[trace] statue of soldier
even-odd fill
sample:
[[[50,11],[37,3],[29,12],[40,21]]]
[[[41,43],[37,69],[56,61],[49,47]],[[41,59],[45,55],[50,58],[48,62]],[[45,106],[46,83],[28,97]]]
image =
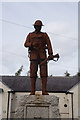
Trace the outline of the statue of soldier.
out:
[[[51,58],[53,57],[53,52],[50,40],[47,34],[48,33],[42,32],[41,31],[42,25],[43,27],[42,21],[38,20],[32,25],[34,25],[35,31],[31,33],[29,33],[24,44],[24,46],[29,48],[30,60],[30,71],[31,87],[31,94],[29,95],[35,95],[35,85],[37,76],[38,66],[39,64],[40,68],[40,74],[42,81],[42,95],[49,95],[47,91],[46,92],[47,81],[48,73],[47,66],[47,62],[44,64],[40,66],[40,63],[47,58],[46,51],[46,49],[48,49],[48,53]]]

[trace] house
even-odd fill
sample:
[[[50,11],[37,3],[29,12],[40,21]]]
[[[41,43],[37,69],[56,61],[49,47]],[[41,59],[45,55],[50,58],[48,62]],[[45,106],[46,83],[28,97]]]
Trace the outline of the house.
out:
[[[8,95],[8,91],[12,91],[11,90],[5,83],[5,82],[2,81],[2,77],[0,77],[0,119],[1,120],[1,118],[6,118],[7,114],[6,110],[7,112],[7,105]]]
[[[80,116],[80,102],[79,104],[80,98],[79,92],[80,88],[80,77],[76,76],[71,76],[73,77],[48,77],[47,88],[48,93],[49,91],[49,95],[54,95],[58,97],[59,97],[59,107],[61,118],[79,118]],[[26,94],[26,95],[30,94],[30,77],[26,76],[4,76],[0,77],[0,101],[1,99],[0,106],[0,117],[4,118],[11,117],[13,113],[14,115],[16,103],[15,101],[16,99],[19,100],[19,98],[21,95],[22,94]],[[36,81],[36,94],[41,94],[41,80],[39,77]],[[2,108],[2,113],[1,111]]]

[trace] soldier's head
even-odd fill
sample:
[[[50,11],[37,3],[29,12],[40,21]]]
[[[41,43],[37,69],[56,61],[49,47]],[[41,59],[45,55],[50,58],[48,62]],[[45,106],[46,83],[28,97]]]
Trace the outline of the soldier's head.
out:
[[[33,24],[36,31],[39,32],[40,32],[40,31],[42,27],[43,26],[42,21],[38,20],[37,21],[36,20],[34,24]]]

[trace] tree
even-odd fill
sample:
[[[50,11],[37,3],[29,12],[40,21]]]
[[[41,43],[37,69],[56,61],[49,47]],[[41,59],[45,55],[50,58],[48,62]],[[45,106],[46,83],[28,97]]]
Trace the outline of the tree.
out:
[[[49,77],[53,77],[52,73]]]
[[[23,64],[15,74],[15,76],[20,76],[23,69]]]
[[[71,74],[67,71],[64,73],[66,77],[69,77],[70,75]]]
[[[27,73],[27,76],[30,76],[30,69]]]
[[[80,76],[80,72],[79,73],[78,71],[77,76]]]

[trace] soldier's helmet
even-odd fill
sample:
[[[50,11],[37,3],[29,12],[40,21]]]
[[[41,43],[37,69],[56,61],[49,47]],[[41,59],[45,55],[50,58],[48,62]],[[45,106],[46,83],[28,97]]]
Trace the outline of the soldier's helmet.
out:
[[[36,20],[34,24],[32,25],[35,25],[44,26],[41,20]]]

